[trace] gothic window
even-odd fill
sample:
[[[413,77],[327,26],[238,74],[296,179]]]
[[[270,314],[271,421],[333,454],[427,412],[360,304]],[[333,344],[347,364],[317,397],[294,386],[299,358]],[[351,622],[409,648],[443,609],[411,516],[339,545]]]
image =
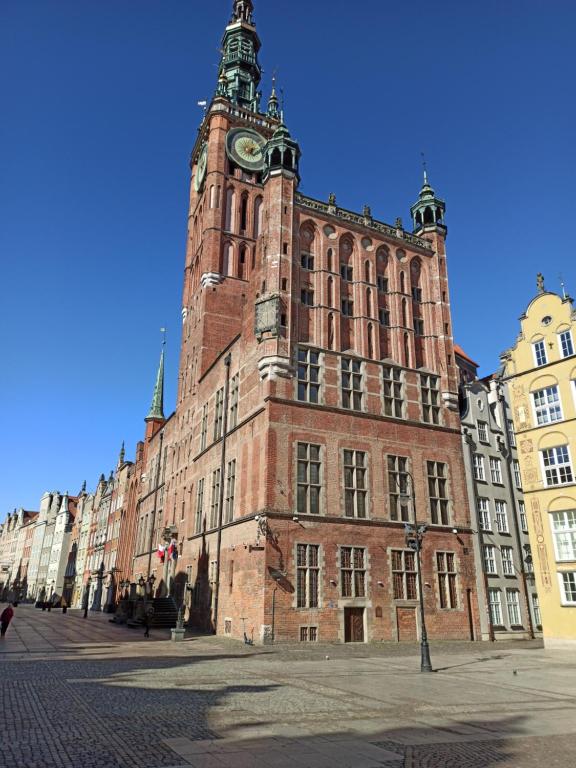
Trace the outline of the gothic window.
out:
[[[328,346],[330,350],[334,349],[334,317],[331,312],[328,317]]]
[[[233,245],[229,242],[224,244],[223,248],[223,252],[222,265],[221,272],[223,276],[230,276],[232,273],[233,251]]]
[[[405,275],[404,271],[400,271],[400,291],[403,295],[406,291],[405,286]]]
[[[406,299],[402,299],[402,324],[405,328],[406,327],[408,326],[407,317],[407,304]]]
[[[247,271],[248,251],[247,246],[243,244],[240,248],[238,263],[238,277],[242,279],[247,279]]]
[[[248,213],[248,197],[247,193],[243,193],[241,198],[240,211],[240,230],[242,233],[246,232],[247,227]]]
[[[235,200],[236,198],[234,189],[231,187],[227,189],[226,198],[225,227],[225,231],[233,232],[235,228]]]
[[[366,292],[366,311],[368,316],[371,317],[372,315],[372,296],[371,289],[367,287]]]
[[[373,325],[369,323],[368,328],[368,358],[374,358],[374,336]]]
[[[331,272],[333,271],[333,249],[329,248],[327,252],[327,270]]]
[[[321,446],[307,443],[297,443],[297,511],[301,514],[320,514],[321,485]]]
[[[370,263],[367,259],[364,266],[365,270],[365,274],[364,276],[365,282],[371,282],[371,267]]]
[[[344,450],[343,454],[344,470],[344,496],[345,508],[344,512],[346,517],[354,517],[363,519],[367,517],[367,452],[351,450]]]
[[[260,235],[262,231],[262,223],[263,201],[261,196],[258,196],[254,202],[254,214],[253,218],[254,222],[253,229],[253,233],[254,239],[257,239]]]
[[[334,292],[333,279],[330,275],[328,278],[328,305],[331,307],[335,306],[334,305]]]

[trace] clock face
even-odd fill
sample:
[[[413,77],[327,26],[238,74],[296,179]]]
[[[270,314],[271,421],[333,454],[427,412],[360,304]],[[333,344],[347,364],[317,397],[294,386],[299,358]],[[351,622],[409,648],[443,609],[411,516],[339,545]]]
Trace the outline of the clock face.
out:
[[[264,166],[264,155],[263,151],[267,140],[251,129],[237,128],[229,131],[226,144],[228,156],[235,163],[246,170],[253,171],[261,171]]]
[[[200,191],[206,174],[207,164],[207,145],[205,144],[202,149],[199,156],[197,164],[196,172],[194,180],[194,187],[196,192]]]

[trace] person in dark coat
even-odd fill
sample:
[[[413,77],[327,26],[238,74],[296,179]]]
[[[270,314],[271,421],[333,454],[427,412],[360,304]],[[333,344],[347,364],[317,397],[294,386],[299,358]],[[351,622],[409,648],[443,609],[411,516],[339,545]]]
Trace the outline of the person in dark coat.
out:
[[[13,603],[8,605],[4,610],[0,616],[0,636],[3,638],[5,635],[8,627],[14,615],[14,611],[13,608],[16,607],[17,603]]]

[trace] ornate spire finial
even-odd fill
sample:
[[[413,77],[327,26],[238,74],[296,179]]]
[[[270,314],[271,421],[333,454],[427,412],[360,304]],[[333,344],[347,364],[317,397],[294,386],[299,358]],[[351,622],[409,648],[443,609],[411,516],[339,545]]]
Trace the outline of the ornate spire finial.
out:
[[[268,104],[267,113],[268,116],[274,119],[281,119],[281,114],[279,108],[279,102],[278,97],[276,93],[276,72],[274,72],[272,78],[272,89]]]
[[[562,274],[560,274],[559,277],[560,284],[562,292],[562,296],[564,300],[568,297],[567,296],[565,288],[565,283],[564,283]]]
[[[123,440],[122,443],[119,456],[119,464],[123,464],[124,463],[125,455],[125,444]]]
[[[163,405],[164,377],[164,350],[166,342],[166,328],[160,328],[163,335],[162,349],[160,359],[153,396],[151,407],[149,412],[145,420],[158,419],[164,420]]]
[[[81,491],[82,492],[80,492],[82,496],[82,494],[86,494],[86,480],[84,480],[82,484]]]
[[[427,169],[427,164],[424,152],[421,152],[423,171],[423,178],[424,186],[428,186]]]
[[[542,273],[538,273],[537,276],[536,281],[538,293],[545,293],[544,277]]]
[[[232,14],[233,21],[243,21],[249,24],[253,25],[253,15],[254,9],[252,0],[234,0],[233,9],[233,16]]]

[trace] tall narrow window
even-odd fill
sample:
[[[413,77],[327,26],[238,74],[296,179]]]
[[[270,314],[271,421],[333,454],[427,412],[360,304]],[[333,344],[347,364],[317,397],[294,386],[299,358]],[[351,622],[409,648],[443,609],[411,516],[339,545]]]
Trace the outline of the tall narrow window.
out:
[[[513,548],[510,546],[502,546],[500,552],[501,550],[502,566],[503,574],[505,575],[514,576],[514,571]]]
[[[479,454],[473,454],[473,468],[474,480],[485,481],[485,474],[484,457]]]
[[[239,391],[239,372],[230,379],[230,395],[229,399],[230,403],[229,408],[229,428],[232,429],[236,427],[238,422],[238,413]]]
[[[514,424],[512,420],[508,419],[507,422],[507,427],[508,439],[511,447],[516,447],[516,438],[514,428]]]
[[[228,523],[232,522],[234,513],[235,484],[236,468],[236,461],[235,459],[228,462],[227,466],[226,489],[225,499],[224,522]]]
[[[196,500],[195,523],[195,533],[197,534],[202,532],[203,505],[204,499],[204,478],[198,479],[197,488]]]
[[[213,471],[212,476],[212,491],[211,496],[210,519],[210,528],[217,528],[219,521],[220,486],[221,479],[220,475],[222,475],[219,468]]]
[[[489,461],[491,478],[492,482],[496,484],[502,484],[502,479],[501,462],[500,458],[490,457]]]
[[[296,580],[297,590],[297,607],[302,608],[314,608],[319,606],[319,545],[305,544],[297,544],[297,576]]]
[[[406,498],[408,491],[408,459],[404,457],[390,455],[387,457],[388,475],[388,482],[390,513],[390,519],[396,521],[409,521],[409,507]]]
[[[342,406],[344,408],[356,410],[361,410],[363,402],[363,383],[362,362],[356,359],[343,357],[341,360],[341,384]]]
[[[436,552],[440,607],[443,609],[454,609],[458,608],[456,576],[455,554],[452,552]]]
[[[315,403],[319,403],[320,379],[320,353],[316,350],[300,347],[298,350],[298,377],[297,386],[298,400],[305,402]]]
[[[559,334],[559,341],[561,354],[563,358],[571,356],[574,354],[574,348],[571,331],[567,330]]]
[[[478,437],[479,441],[485,443],[489,443],[488,432],[488,424],[483,421],[478,421],[477,423]]]
[[[523,500],[518,501],[518,506],[520,522],[520,526],[523,532],[528,532],[528,525],[525,504]]]
[[[242,233],[246,232],[247,227],[248,213],[248,194],[243,194],[241,199],[240,214],[240,228]]]
[[[344,466],[344,479],[345,513],[346,517],[366,518],[367,514],[367,476],[366,478],[367,468],[366,453],[361,451],[348,450],[344,450],[343,454]]]
[[[519,462],[517,460],[513,460],[513,470],[514,474],[515,484],[518,489],[522,489],[522,484],[520,468]]]
[[[201,428],[200,451],[205,450],[207,442],[208,420],[208,405],[207,403],[202,406]]]
[[[544,340],[540,340],[532,344],[533,348],[534,358],[536,366],[541,366],[547,364],[547,357],[546,348]]]
[[[334,320],[334,316],[331,312],[328,316],[328,345],[329,349],[334,350],[335,341]]]
[[[371,291],[368,287],[366,290],[366,312],[368,317],[372,317],[372,295]]]
[[[258,196],[255,200],[254,205],[254,239],[256,240],[260,235],[262,231],[262,197]]]
[[[385,308],[379,308],[378,313],[379,323],[384,326],[390,326],[390,311]]]
[[[509,622],[512,627],[518,627],[522,626],[520,607],[519,590],[515,589],[507,589],[506,592],[507,607]]]
[[[422,415],[423,421],[434,424],[440,424],[440,400],[439,377],[427,374],[420,374],[420,384],[422,407]]]
[[[447,465],[441,462],[427,461],[427,471],[431,521],[433,524],[448,525],[449,519],[449,507],[447,483]]]
[[[372,359],[374,356],[374,333],[372,324],[369,324],[367,329],[368,337],[368,357]]]
[[[499,589],[492,589],[488,589],[489,613],[490,613],[491,625],[500,627],[503,626],[501,598],[501,593]]]
[[[541,628],[542,622],[541,616],[540,605],[538,595],[533,593],[532,596],[532,604],[534,617],[534,621],[538,628]]]
[[[354,311],[353,302],[351,299],[341,298],[341,311],[343,315],[349,317],[353,316]]]
[[[576,571],[570,571],[559,574],[562,593],[562,604],[569,605],[576,604]]]
[[[223,411],[224,389],[220,388],[216,393],[214,422],[213,439],[217,440],[222,437],[223,423]]]
[[[573,482],[573,474],[567,445],[565,445],[541,451],[543,464],[545,473],[545,486],[552,486],[565,484]]]
[[[233,188],[229,188],[226,193],[226,200],[225,223],[225,230],[228,232],[233,232],[235,227],[235,192]]]
[[[482,498],[478,498],[478,506],[477,504],[478,513],[479,525],[482,531],[492,531],[492,526],[490,516],[489,504],[489,500],[486,498]]]
[[[415,554],[412,550],[392,550],[391,553],[393,596],[395,600],[414,600],[418,599],[417,584],[417,576]]]
[[[506,502],[499,500],[495,500],[495,514],[496,524],[498,532],[503,533],[509,533],[509,528],[507,512]]]
[[[340,571],[341,593],[341,597],[365,597],[366,593],[366,562],[365,549],[357,547],[340,547]]]
[[[320,514],[321,480],[321,446],[307,443],[297,443],[297,511],[301,514]]]
[[[404,388],[404,384],[402,370],[398,368],[390,366],[383,366],[382,370],[383,382],[384,414],[398,418],[403,418]]]
[[[495,548],[493,545],[484,545],[484,569],[486,574],[493,575],[497,575],[496,559]]]
[[[334,307],[334,293],[333,278],[329,275],[327,283],[327,294],[328,304],[330,307]]]

